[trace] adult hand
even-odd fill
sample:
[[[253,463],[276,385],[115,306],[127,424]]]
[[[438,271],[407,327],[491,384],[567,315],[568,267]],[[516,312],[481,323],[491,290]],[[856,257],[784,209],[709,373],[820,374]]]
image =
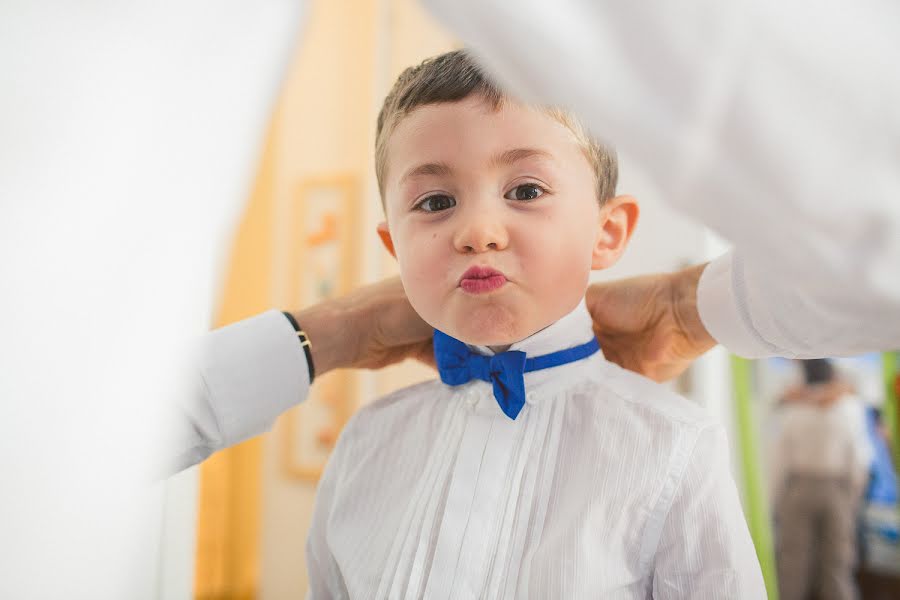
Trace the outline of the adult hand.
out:
[[[371,285],[359,288],[342,297],[293,313],[298,322],[303,326],[312,344],[311,350],[317,374],[322,374],[336,368],[355,368],[378,369],[408,358],[414,358],[433,366],[432,329],[421,319],[408,302],[399,277],[395,277]]]
[[[586,304],[594,322],[594,329],[606,358],[627,369],[637,372],[657,381],[664,381],[675,377],[681,373],[697,358],[716,344],[703,325],[698,312],[696,296],[697,286],[705,264],[672,273],[651,275],[591,285],[586,293]]]

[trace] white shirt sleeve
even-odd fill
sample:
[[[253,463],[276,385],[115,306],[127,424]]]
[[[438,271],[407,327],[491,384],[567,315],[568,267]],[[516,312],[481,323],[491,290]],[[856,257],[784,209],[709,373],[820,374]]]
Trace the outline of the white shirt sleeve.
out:
[[[900,73],[892,57],[900,56],[900,3],[863,3],[760,0],[724,3],[707,0],[650,8],[635,2],[580,0],[505,2],[501,0],[424,0],[433,13],[469,45],[495,77],[526,100],[572,107],[595,134],[615,145],[625,157],[642,165],[669,202],[731,241],[736,250],[707,268],[698,291],[701,318],[714,337],[734,352],[748,357],[845,355],[900,347],[900,100]]]
[[[292,326],[280,311],[271,310],[208,333],[201,342],[200,365],[201,384],[196,391],[188,416],[192,429],[185,437],[185,446],[175,461],[174,470],[181,469],[201,461],[213,452],[267,431],[278,416],[305,398],[310,384],[306,357]]]
[[[828,268],[801,269],[790,275],[751,253],[748,259],[739,248],[709,263],[698,286],[698,308],[704,325],[714,338],[736,354],[750,358],[773,356],[805,358],[862,354],[874,350],[889,350],[900,346],[900,296],[895,298],[876,289],[878,282],[866,278],[866,259],[849,260],[844,272],[824,273]],[[895,277],[900,281],[900,256],[897,256]]]
[[[766,598],[766,593],[759,564],[730,471],[728,443],[724,430],[719,424],[707,428],[699,436],[666,519],[657,548],[653,572],[653,598],[662,600],[719,598],[748,599]]]

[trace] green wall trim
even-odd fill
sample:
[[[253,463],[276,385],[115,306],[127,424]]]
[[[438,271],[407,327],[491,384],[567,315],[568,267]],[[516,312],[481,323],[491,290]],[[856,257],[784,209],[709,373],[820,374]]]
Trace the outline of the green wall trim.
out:
[[[900,470],[900,419],[897,414],[898,400],[895,393],[894,378],[900,367],[900,360],[898,360],[898,352],[883,352],[882,361],[885,385],[885,399],[882,414],[886,428],[891,438],[894,464],[896,469]]]
[[[731,365],[735,407],[735,418],[742,475],[745,510],[749,528],[760,564],[769,600],[778,600],[778,589],[772,527],[767,499],[763,487],[759,458],[758,439],[753,407],[752,363],[748,360],[735,356],[731,356]]]

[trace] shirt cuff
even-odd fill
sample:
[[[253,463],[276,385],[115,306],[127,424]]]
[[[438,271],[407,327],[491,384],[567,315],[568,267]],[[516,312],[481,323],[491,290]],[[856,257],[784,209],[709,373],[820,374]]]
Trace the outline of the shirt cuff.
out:
[[[765,341],[752,325],[741,265],[736,254],[731,251],[710,262],[704,270],[699,281],[697,292],[698,311],[703,325],[713,338],[734,354],[747,358],[761,358],[779,354],[777,349]]]
[[[201,372],[210,413],[215,422],[211,424],[210,446],[215,449],[229,446],[269,430],[277,417],[306,398],[310,384],[306,358],[293,327],[280,311],[271,310],[206,334],[201,361]]]

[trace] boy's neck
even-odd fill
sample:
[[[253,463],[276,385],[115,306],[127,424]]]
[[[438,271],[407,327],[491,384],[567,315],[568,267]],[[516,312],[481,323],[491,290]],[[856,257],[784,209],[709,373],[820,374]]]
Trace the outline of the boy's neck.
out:
[[[501,352],[505,352],[512,346],[510,345],[503,345],[501,346],[487,346],[490,350],[496,354],[503,353]]]

